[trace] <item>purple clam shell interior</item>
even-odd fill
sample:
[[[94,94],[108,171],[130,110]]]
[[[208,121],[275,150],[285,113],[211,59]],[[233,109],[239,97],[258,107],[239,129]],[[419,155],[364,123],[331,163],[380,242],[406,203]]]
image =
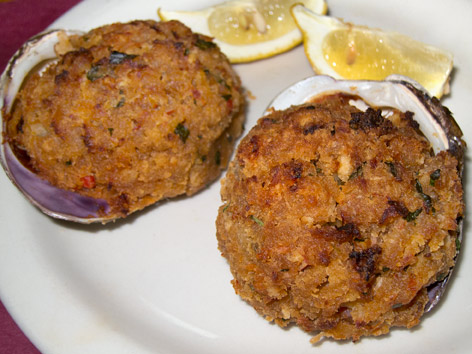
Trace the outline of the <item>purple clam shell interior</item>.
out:
[[[429,312],[439,301],[445,290],[447,284],[451,275],[452,270],[451,269],[446,278],[442,281],[437,282],[430,285],[427,289],[429,300],[425,307],[424,311]]]
[[[49,215],[64,219],[70,216],[80,218],[96,218],[100,217],[99,212],[108,214],[110,210],[108,203],[102,199],[97,199],[80,195],[80,194],[58,188],[53,186],[48,182],[40,178],[21,164],[11,150],[8,144],[4,142],[4,151],[5,163],[12,177],[14,175],[14,181],[23,193],[41,209]]]

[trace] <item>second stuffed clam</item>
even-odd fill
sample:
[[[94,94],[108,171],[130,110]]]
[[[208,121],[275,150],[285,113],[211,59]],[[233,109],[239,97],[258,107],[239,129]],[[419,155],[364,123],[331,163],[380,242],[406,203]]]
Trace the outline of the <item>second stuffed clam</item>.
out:
[[[324,337],[356,341],[365,336],[386,334],[393,327],[411,327],[418,324],[423,314],[435,306],[443,295],[460,249],[463,212],[462,172],[465,144],[460,130],[449,111],[414,82],[404,77],[392,77],[385,81],[339,81],[327,76],[315,76],[294,84],[274,99],[266,113],[243,139],[222,183],[222,201],[217,221],[217,236],[222,254],[227,259],[234,278],[232,282],[236,292],[263,316],[283,327],[293,323],[314,334],[313,343]]]
[[[241,132],[244,118],[244,100],[240,80],[227,59],[210,38],[194,33],[178,21],[160,22],[150,20],[106,25],[81,34],[69,31],[54,30],[34,37],[23,46],[10,62],[1,79],[2,125],[3,138],[0,160],[8,176],[30,201],[50,216],[83,223],[104,222],[126,216],[160,200],[181,195],[192,195],[216,179],[227,164],[235,140]]]

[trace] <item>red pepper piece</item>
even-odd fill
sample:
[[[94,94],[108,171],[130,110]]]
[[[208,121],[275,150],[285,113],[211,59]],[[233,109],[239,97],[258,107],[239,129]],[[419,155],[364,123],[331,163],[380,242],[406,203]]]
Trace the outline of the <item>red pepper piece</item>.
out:
[[[88,175],[90,176],[85,176],[80,178],[80,179],[82,183],[84,188],[91,189],[95,187],[96,185],[95,179],[93,175]]]

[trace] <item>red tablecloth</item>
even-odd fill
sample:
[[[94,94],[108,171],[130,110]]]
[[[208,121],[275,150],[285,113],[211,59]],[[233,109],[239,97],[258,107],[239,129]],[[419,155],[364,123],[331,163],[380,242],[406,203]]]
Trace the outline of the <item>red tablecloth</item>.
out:
[[[21,45],[26,40],[33,35],[43,30],[58,17],[81,0],[0,0],[0,72],[3,71],[9,59]],[[17,326],[8,313],[3,304],[0,301],[0,354],[36,354],[40,353],[31,343]]]

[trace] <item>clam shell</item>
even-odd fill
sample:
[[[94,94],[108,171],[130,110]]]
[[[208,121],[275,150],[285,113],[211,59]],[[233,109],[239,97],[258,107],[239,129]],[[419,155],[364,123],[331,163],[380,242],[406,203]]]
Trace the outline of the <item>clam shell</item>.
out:
[[[86,197],[70,191],[63,190],[53,186],[46,181],[38,177],[21,163],[11,149],[5,135],[5,120],[13,105],[17,94],[24,80],[30,72],[44,68],[56,58],[55,46],[64,35],[80,34],[80,32],[59,30],[53,30],[38,35],[30,39],[17,51],[8,64],[0,79],[0,107],[2,119],[2,127],[3,139],[0,148],[0,162],[10,180],[15,184],[28,200],[46,214],[55,218],[83,223],[104,222],[114,219],[113,215],[107,216],[110,208],[105,200]]]
[[[410,111],[414,113],[414,119],[420,124],[420,129],[431,144],[435,153],[444,150],[449,150],[451,154],[455,156],[459,162],[459,173],[462,179],[464,159],[465,142],[461,139],[462,131],[447,108],[443,106],[437,98],[430,96],[424,88],[414,80],[400,75],[389,76],[385,81],[366,81],[337,80],[329,76],[317,75],[298,82],[289,87],[276,96],[269,105],[265,113],[267,114],[274,110],[282,110],[294,105],[305,103],[317,97],[340,92],[356,96],[360,98],[371,106],[385,110],[394,108],[403,112]],[[429,301],[425,307],[425,312],[430,311],[439,301],[445,290],[453,270],[452,267],[446,277],[432,284],[428,288]],[[457,233],[459,242],[462,242],[462,220],[459,220]],[[457,251],[456,259],[460,251]]]

